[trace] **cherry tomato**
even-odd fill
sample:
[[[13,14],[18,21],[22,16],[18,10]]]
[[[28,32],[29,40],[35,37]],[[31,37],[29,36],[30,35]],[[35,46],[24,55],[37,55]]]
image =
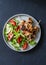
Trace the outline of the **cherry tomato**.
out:
[[[28,45],[27,41],[26,43],[25,41],[23,47],[22,45],[23,50],[27,49]]]
[[[22,42],[22,37],[20,37],[22,36],[18,37],[17,41],[20,45],[21,40]]]
[[[14,27],[16,25],[16,21],[15,23],[14,19],[12,19],[9,21]]]

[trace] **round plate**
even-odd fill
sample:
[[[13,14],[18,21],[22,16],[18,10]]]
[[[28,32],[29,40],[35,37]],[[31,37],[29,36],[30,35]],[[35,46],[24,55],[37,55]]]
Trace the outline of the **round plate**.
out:
[[[12,49],[13,50],[17,51],[10,43],[10,42],[7,43],[4,36],[4,31],[5,27],[9,20],[15,17],[16,19],[20,21],[23,20],[27,20],[29,17],[33,20],[34,24],[35,25],[39,27],[39,31],[36,36],[35,41],[36,41],[36,45],[30,46],[29,44],[29,47],[25,50],[20,50],[17,52],[25,52],[30,50],[34,48],[38,43],[40,39],[41,35],[41,29],[39,24],[35,18],[27,14],[17,14],[13,16],[8,19],[4,25],[3,30],[3,38],[8,47]]]

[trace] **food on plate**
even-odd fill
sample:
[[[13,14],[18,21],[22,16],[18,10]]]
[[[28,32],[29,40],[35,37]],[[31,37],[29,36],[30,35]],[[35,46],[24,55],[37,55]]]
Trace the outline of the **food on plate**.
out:
[[[28,18],[27,22],[32,24],[33,22],[31,18]]]
[[[16,25],[16,21],[15,23],[14,19],[12,19],[9,21],[14,27]]]
[[[22,42],[22,37],[20,37],[22,36],[18,37],[17,41],[20,45],[21,40]]]
[[[22,47],[24,51],[28,46],[28,43],[26,42],[25,41]]]
[[[12,39],[13,35],[12,31],[11,33],[10,31],[8,34],[8,40],[10,41]]]
[[[20,49],[25,50],[27,49],[30,44],[31,46],[36,44],[35,40],[34,40],[36,37],[37,32],[38,34],[39,28],[38,26],[34,26],[33,24],[33,20],[30,18],[29,18],[26,20],[20,20],[22,21],[16,20],[16,18],[13,18],[9,20],[6,25],[4,31],[4,35],[7,42],[12,42],[10,44],[17,50],[22,50]]]

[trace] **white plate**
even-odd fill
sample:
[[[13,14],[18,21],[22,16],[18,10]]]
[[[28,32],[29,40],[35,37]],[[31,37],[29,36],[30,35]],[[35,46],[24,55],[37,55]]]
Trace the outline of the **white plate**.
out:
[[[38,43],[40,39],[41,35],[41,29],[39,24],[35,18],[27,14],[17,14],[13,16],[8,19],[4,25],[3,30],[3,38],[8,47],[11,48],[11,49],[16,51],[16,50],[11,44],[6,42],[4,35],[4,30],[6,25],[9,20],[15,17],[16,19],[20,21],[23,20],[27,20],[29,17],[33,20],[34,24],[34,25],[38,26],[40,30],[39,31],[37,35],[36,36],[35,40],[37,44],[33,46],[28,45],[30,46],[25,50],[20,50],[17,52],[25,52],[30,50],[34,48]]]

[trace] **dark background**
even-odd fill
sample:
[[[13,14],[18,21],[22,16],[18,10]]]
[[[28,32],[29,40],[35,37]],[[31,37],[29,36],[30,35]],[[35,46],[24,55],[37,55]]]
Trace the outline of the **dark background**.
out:
[[[45,0],[41,1],[43,0],[0,0],[0,65],[46,65],[46,1]],[[8,18],[16,14],[21,14],[19,13],[23,13],[31,15],[37,19],[37,20],[41,19],[41,23],[40,23],[42,31],[41,39],[39,43],[34,49],[29,51],[25,53],[19,53],[14,51],[9,48],[8,47],[5,43],[3,39],[2,32],[2,31],[4,24]]]

